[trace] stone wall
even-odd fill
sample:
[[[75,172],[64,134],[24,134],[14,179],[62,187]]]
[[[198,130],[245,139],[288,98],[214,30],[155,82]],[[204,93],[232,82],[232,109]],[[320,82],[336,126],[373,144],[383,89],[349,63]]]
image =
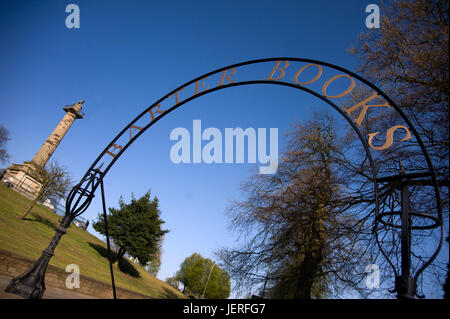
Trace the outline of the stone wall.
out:
[[[85,276],[80,275],[80,288],[69,289],[65,285],[66,279],[69,274],[64,270],[54,266],[49,265],[46,272],[45,281],[46,287],[51,287],[63,289],[68,291],[72,291],[102,299],[104,298],[108,299],[113,298],[113,296],[111,284],[107,284]],[[31,266],[35,261],[19,255],[6,251],[0,249],[0,275],[8,276],[12,278],[22,274],[31,267]],[[117,299],[152,299],[152,297],[148,296],[125,289],[116,287]]]

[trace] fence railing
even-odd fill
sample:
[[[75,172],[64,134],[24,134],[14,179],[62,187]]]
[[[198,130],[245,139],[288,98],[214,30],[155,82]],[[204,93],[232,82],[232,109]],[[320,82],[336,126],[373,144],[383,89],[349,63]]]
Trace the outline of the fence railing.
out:
[[[86,219],[80,216],[78,216],[73,220],[73,224],[74,224],[78,227],[83,229],[86,230],[89,224],[89,221]],[[64,206],[59,204],[60,203],[56,203],[55,205],[54,203],[54,208],[53,210],[56,215],[63,217],[65,214],[65,208]]]

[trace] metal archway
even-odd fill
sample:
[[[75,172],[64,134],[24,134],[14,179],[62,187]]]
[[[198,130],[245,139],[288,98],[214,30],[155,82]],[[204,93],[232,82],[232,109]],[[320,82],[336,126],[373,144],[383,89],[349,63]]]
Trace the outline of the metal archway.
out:
[[[126,126],[119,133],[104,149],[86,172],[80,182],[73,187],[66,200],[66,213],[52,241],[41,257],[26,273],[12,280],[7,289],[30,298],[41,298],[45,289],[44,278],[47,266],[56,246],[72,220],[87,210],[99,185],[101,185],[104,214],[106,218],[103,187],[103,179],[117,160],[138,137],[162,118],[184,104],[206,94],[226,88],[245,85],[264,84],[287,86],[307,92],[327,103],[341,114],[358,135],[368,157],[372,174],[371,181],[374,185],[375,199],[375,228],[377,242],[384,256],[392,267],[398,280],[396,287],[399,297],[414,297],[416,279],[422,272],[436,257],[441,247],[443,235],[442,210],[440,204],[440,197],[436,174],[426,149],[418,133],[401,109],[381,90],[373,84],[353,72],[329,63],[309,59],[277,57],[243,62],[227,66],[202,75],[178,87],[148,107]],[[408,236],[411,226],[408,222],[409,210],[405,212],[406,219],[402,218],[402,225],[394,225],[382,219],[391,213],[380,213],[378,184],[395,181],[399,181],[407,187],[407,180],[419,177],[431,178],[431,184],[434,188],[437,210],[437,214],[413,213],[434,223],[420,227],[431,228],[441,227],[441,237],[437,249],[427,262],[412,277],[402,271],[403,275],[399,276],[394,266],[382,248],[376,231],[379,225],[402,228],[402,234]],[[429,170],[421,174],[408,174],[404,172],[395,176],[378,178],[370,150],[384,150],[392,146],[394,132],[398,129],[404,130],[407,134],[400,142],[409,139],[414,136],[422,152]],[[373,146],[373,138],[381,132],[370,133],[367,140],[358,128],[369,107],[382,107],[395,110],[404,123],[390,127],[386,133],[386,143],[382,146]],[[373,90],[373,94],[350,108],[340,108],[331,100],[338,100],[350,93],[355,87],[356,81]],[[349,80],[350,84],[344,92],[332,95],[328,93],[328,87],[341,78]],[[291,81],[282,81],[286,76],[291,63],[301,64]],[[315,76],[307,81],[300,82],[299,77],[310,68],[316,70]],[[320,86],[321,92],[314,89],[319,83],[325,69],[334,75]],[[247,66],[261,67],[270,64],[269,68],[258,70],[261,74],[255,76],[254,70],[248,71]],[[182,100],[179,94],[185,92],[191,89],[194,93]],[[361,108],[358,119],[353,119],[350,115]],[[367,104],[376,99],[384,100],[384,104]],[[209,86],[216,83],[214,87]]]

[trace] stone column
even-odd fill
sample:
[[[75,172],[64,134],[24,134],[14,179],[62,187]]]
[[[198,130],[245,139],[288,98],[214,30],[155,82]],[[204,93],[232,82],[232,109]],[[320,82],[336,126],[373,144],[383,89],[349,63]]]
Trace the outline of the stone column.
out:
[[[83,114],[81,113],[82,105],[84,102],[84,100],[74,104],[74,105],[63,108],[67,113],[65,115],[50,135],[33,158],[32,161],[40,167],[44,167],[53,153],[75,120],[79,118],[83,118]]]

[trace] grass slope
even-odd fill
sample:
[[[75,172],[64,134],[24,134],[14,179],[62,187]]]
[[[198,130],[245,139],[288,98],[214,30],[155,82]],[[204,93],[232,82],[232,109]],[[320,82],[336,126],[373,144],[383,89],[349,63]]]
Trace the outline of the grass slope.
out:
[[[0,249],[8,251],[36,260],[47,247],[55,233],[55,230],[62,218],[40,205],[36,205],[24,221],[20,217],[31,201],[25,197],[0,184]],[[77,264],[80,268],[80,274],[106,283],[110,284],[110,276],[106,245],[96,237],[72,224],[59,243],[51,260],[50,264],[63,269],[69,264]],[[148,273],[143,267],[125,261],[119,268],[114,264],[114,275],[116,286],[157,298],[186,298],[183,294]]]

